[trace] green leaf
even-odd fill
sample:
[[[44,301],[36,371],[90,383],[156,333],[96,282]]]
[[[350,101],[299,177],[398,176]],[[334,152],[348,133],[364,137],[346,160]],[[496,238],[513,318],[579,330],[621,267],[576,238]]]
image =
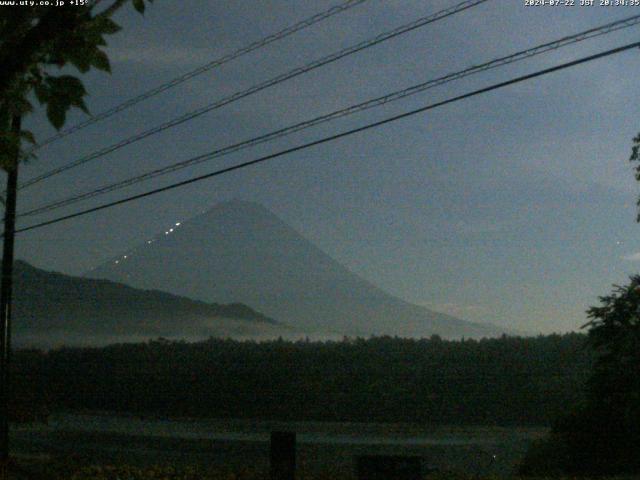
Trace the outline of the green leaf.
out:
[[[10,112],[8,108],[3,108],[2,104],[0,104],[0,132],[10,130],[11,120],[11,116]]]
[[[63,99],[69,99],[70,104],[72,99],[81,98],[87,93],[81,81],[76,77],[69,75],[64,75],[59,77],[50,77],[49,82],[51,94],[52,97],[57,97]]]
[[[93,25],[97,31],[101,34],[107,35],[114,34],[121,30],[121,27],[110,18],[108,17],[96,17],[93,21]]]
[[[29,113],[33,110],[31,103],[25,98],[16,98],[12,103],[10,107],[11,114],[22,116]]]
[[[107,54],[102,51],[97,49],[92,60],[92,65],[97,69],[111,73],[111,68],[109,60]]]
[[[51,100],[47,105],[47,117],[52,125],[58,130],[60,130],[64,124],[66,117],[66,109],[62,104],[55,100]]]
[[[145,5],[144,0],[132,0],[133,5],[136,10],[140,13],[143,14],[145,10]]]
[[[33,145],[36,143],[35,137],[31,131],[27,130],[22,130],[20,134],[21,138]]]
[[[20,137],[11,131],[0,131],[0,167],[6,170],[7,169],[12,167],[15,163],[16,152],[19,152],[20,148]]]
[[[48,101],[50,97],[50,93],[48,87],[44,82],[40,82],[34,86],[34,90],[36,97],[40,104],[44,104]]]
[[[78,108],[84,112],[84,113],[89,114],[89,111],[83,99],[84,98],[76,98],[78,99],[74,99],[71,103],[73,106]]]
[[[70,55],[69,58],[70,63],[74,65],[81,73],[85,73],[89,71],[91,64],[91,57],[84,52],[77,52]]]

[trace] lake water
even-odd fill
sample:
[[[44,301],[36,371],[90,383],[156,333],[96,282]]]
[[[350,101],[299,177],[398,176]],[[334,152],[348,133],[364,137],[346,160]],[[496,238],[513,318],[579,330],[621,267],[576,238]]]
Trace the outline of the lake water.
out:
[[[15,450],[29,453],[74,454],[81,456],[91,463],[128,463],[142,465],[165,463],[185,465],[192,464],[221,469],[235,470],[242,468],[264,471],[268,469],[270,431],[296,431],[299,478],[316,477],[320,471],[351,479],[356,456],[373,454],[416,455],[422,457],[426,466],[481,474],[508,475],[524,454],[531,441],[544,435],[548,429],[542,428],[432,426],[416,424],[382,424],[315,422],[286,422],[239,420],[213,420],[191,419],[174,420],[100,414],[56,414],[51,416],[49,425],[20,426],[12,430],[12,445]]]

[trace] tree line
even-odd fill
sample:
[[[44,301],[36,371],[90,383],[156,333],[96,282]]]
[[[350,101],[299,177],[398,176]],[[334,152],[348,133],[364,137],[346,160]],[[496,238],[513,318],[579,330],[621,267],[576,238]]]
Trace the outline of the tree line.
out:
[[[554,420],[550,435],[531,447],[520,469],[520,473],[540,476],[561,474],[598,476],[640,474],[640,275],[633,275],[625,286],[615,286],[611,294],[600,297],[600,305],[592,307],[586,312],[589,318],[587,344],[593,355],[593,364],[586,383],[584,399],[577,404],[567,406],[564,413]]]
[[[260,342],[211,339],[196,343],[159,339],[145,343],[121,344],[98,348],[61,348],[49,351],[25,350],[17,352],[14,363],[14,392],[17,405],[39,405],[49,411],[95,410],[165,417],[198,417],[371,422],[422,422],[438,424],[548,425],[569,406],[580,404],[594,356],[586,346],[586,336],[574,333],[526,338],[504,336],[496,339],[448,341],[435,336],[420,340],[386,337],[320,342],[283,340]]]

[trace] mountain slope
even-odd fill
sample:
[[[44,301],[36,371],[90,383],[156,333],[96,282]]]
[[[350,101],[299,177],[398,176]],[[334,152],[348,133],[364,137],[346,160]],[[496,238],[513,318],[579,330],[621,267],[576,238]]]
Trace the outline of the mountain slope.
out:
[[[17,344],[48,346],[62,344],[97,344],[154,338],[158,336],[199,339],[215,336],[259,336],[283,330],[282,325],[242,304],[219,305],[201,302],[158,291],[146,291],[105,280],[95,280],[70,276],[38,269],[22,261],[17,261],[15,265],[14,298],[14,330]]]
[[[232,201],[218,205],[207,212],[176,226],[121,256],[87,273],[89,277],[109,279],[141,288],[154,288],[205,301],[244,302],[302,332],[356,335],[384,334],[415,337],[437,334],[447,337],[474,337],[498,335],[503,332],[496,327],[468,322],[415,305],[394,297],[349,271],[320,250],[262,206],[250,202]]]

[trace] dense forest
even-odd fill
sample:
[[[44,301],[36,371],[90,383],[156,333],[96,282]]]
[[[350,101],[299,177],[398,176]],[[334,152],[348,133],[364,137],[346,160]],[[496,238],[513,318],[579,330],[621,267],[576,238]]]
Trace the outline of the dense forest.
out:
[[[146,343],[122,344],[99,348],[61,348],[49,351],[25,350],[17,352],[14,358],[14,383],[18,406],[45,404],[49,410],[94,410],[174,417],[204,417],[342,421],[421,422],[455,424],[550,424],[557,415],[579,402],[593,360],[584,335],[568,334],[531,338],[505,337],[496,339],[445,341],[436,336],[421,340],[381,337],[333,342],[287,341],[254,342],[213,339],[196,343],[177,342],[160,339]]]

